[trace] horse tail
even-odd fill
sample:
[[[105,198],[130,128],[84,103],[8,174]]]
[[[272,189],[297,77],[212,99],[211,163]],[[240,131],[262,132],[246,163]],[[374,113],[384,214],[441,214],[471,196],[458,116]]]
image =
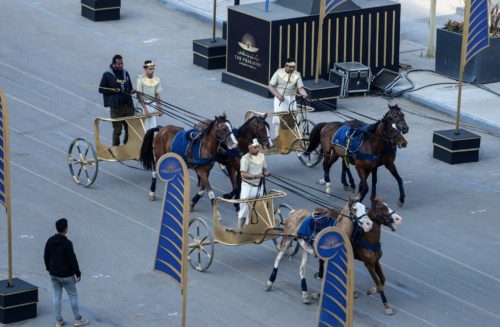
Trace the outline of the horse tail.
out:
[[[154,163],[153,144],[155,132],[159,132],[159,127],[155,127],[148,130],[145,135],[143,141],[140,151],[140,156],[139,160],[143,166],[147,170],[154,170]]]
[[[323,122],[318,124],[311,130],[309,137],[309,143],[308,147],[304,153],[306,155],[310,154],[313,151],[317,148],[321,141],[321,131],[323,127],[327,124],[329,124],[327,122]]]

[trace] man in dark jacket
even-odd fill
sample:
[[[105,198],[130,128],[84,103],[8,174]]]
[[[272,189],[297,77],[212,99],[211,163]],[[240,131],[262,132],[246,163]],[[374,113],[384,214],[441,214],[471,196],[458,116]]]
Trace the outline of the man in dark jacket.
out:
[[[135,92],[133,89],[130,77],[128,73],[123,67],[123,60],[122,56],[117,54],[113,58],[108,70],[103,73],[99,88],[99,92],[103,94],[104,106],[106,107],[110,107],[110,114],[111,118],[120,118],[134,115],[133,101],[131,94]],[[125,121],[120,121],[118,122],[113,122],[113,132],[112,145],[117,147],[120,143],[120,137],[122,125],[124,127],[125,133],[123,141],[124,145],[128,139],[128,129]]]
[[[68,229],[68,221],[64,217],[56,221],[57,234],[54,235],[47,240],[44,253],[44,260],[47,271],[49,271],[53,287],[53,302],[56,315],[56,327],[62,327],[65,323],[62,316],[61,309],[62,289],[64,288],[67,292],[72,309],[75,318],[75,322],[74,326],[85,326],[90,322],[82,317],[79,312],[78,298],[76,284],[81,278],[81,274],[76,256],[74,252],[72,242],[66,236]]]

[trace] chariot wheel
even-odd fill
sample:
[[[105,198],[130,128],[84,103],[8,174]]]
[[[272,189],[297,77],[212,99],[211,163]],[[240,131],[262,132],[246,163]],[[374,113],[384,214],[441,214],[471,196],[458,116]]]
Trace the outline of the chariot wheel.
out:
[[[294,141],[292,145],[292,149],[294,149],[297,156],[300,162],[308,167],[312,168],[316,166],[321,162],[322,158],[322,153],[316,149],[309,154],[308,156],[304,156],[304,152],[305,152],[309,144],[310,134],[315,125],[314,123],[307,119],[302,119],[299,124],[298,127],[302,135],[302,139],[298,139]]]
[[[284,227],[285,222],[290,213],[293,209],[289,205],[285,204],[280,204],[274,208],[274,217],[279,223],[281,227]],[[291,244],[284,253],[293,256],[299,251],[300,245],[295,237],[293,238]],[[273,239],[273,243],[278,251],[280,250],[280,246],[283,236]]]
[[[202,272],[208,269],[212,262],[214,254],[214,240],[206,222],[201,218],[195,217],[190,220],[188,233],[189,239],[189,245],[188,260],[191,266],[198,271]]]
[[[97,178],[98,168],[98,160],[94,146],[86,140],[82,138],[75,138],[71,143],[68,152],[68,157],[67,155],[69,169],[74,181],[78,184],[87,187],[91,186]]]

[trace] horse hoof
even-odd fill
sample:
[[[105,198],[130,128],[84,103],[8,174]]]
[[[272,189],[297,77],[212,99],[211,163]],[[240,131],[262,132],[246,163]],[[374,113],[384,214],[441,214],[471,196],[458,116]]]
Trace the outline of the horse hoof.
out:
[[[311,304],[311,299],[309,295],[305,295],[307,296],[303,296],[302,299],[303,304]]]
[[[374,287],[370,288],[367,292],[367,295],[372,295],[378,293],[376,287]]]
[[[403,207],[404,203],[404,201],[398,200],[398,203],[397,203],[399,207]]]
[[[267,292],[271,291],[273,284],[269,281],[267,281],[265,285],[264,290]]]
[[[321,293],[319,292],[312,292],[311,295],[311,299],[320,299],[321,295]]]
[[[394,315],[394,311],[393,309],[389,307],[390,308],[384,308],[384,314],[389,315]]]
[[[155,193],[151,192],[148,194],[148,197],[150,201],[155,201],[156,199]]]
[[[347,185],[342,186],[344,187],[344,191],[351,191],[351,188]]]
[[[350,186],[350,187],[349,191],[354,192],[356,191],[356,187],[354,186]]]
[[[357,291],[356,292],[355,290],[353,295],[355,299],[361,297],[361,293]]]
[[[317,273],[314,273],[314,278],[318,280],[322,280],[323,278],[323,276],[320,276],[319,272],[315,272]]]
[[[317,181],[317,184],[320,185],[325,185],[326,183],[324,179],[321,179]]]

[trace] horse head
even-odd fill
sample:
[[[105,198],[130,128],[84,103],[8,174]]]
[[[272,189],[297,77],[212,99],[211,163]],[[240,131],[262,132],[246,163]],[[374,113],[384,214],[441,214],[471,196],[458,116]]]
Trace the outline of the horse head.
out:
[[[258,115],[254,115],[253,117],[248,120],[249,125],[249,129],[251,138],[249,139],[257,138],[258,142],[262,145],[263,148],[271,148],[273,144],[272,145],[270,134],[270,130],[269,125],[266,120],[267,116],[267,113],[262,116]]]
[[[384,130],[383,134],[384,140],[390,147],[394,147],[403,148],[407,147],[408,143],[401,131],[400,131],[396,128],[395,124],[390,125],[389,126],[387,121],[383,123],[388,126],[384,126]]]
[[[397,104],[395,105],[389,105],[389,111],[384,115],[383,119],[388,121],[392,124],[394,124],[396,128],[404,134],[408,133],[409,129],[409,127],[406,122],[405,119],[404,114]]]
[[[216,116],[213,122],[213,127],[215,127],[215,131],[217,142],[218,144],[226,147],[229,149],[233,149],[237,147],[238,143],[232,131],[232,127],[229,121],[227,119],[225,111],[221,116]]]
[[[389,227],[392,231],[396,231],[396,226],[402,222],[402,217],[399,215],[386,204],[388,203],[382,202],[377,196],[372,200],[372,204],[370,210],[368,211],[368,215],[372,221],[376,222],[382,225]]]
[[[354,224],[358,224],[362,228],[364,232],[368,232],[373,228],[373,223],[369,217],[368,217],[366,208],[364,204],[360,202],[358,198],[350,198],[348,202],[349,214],[349,218]]]

